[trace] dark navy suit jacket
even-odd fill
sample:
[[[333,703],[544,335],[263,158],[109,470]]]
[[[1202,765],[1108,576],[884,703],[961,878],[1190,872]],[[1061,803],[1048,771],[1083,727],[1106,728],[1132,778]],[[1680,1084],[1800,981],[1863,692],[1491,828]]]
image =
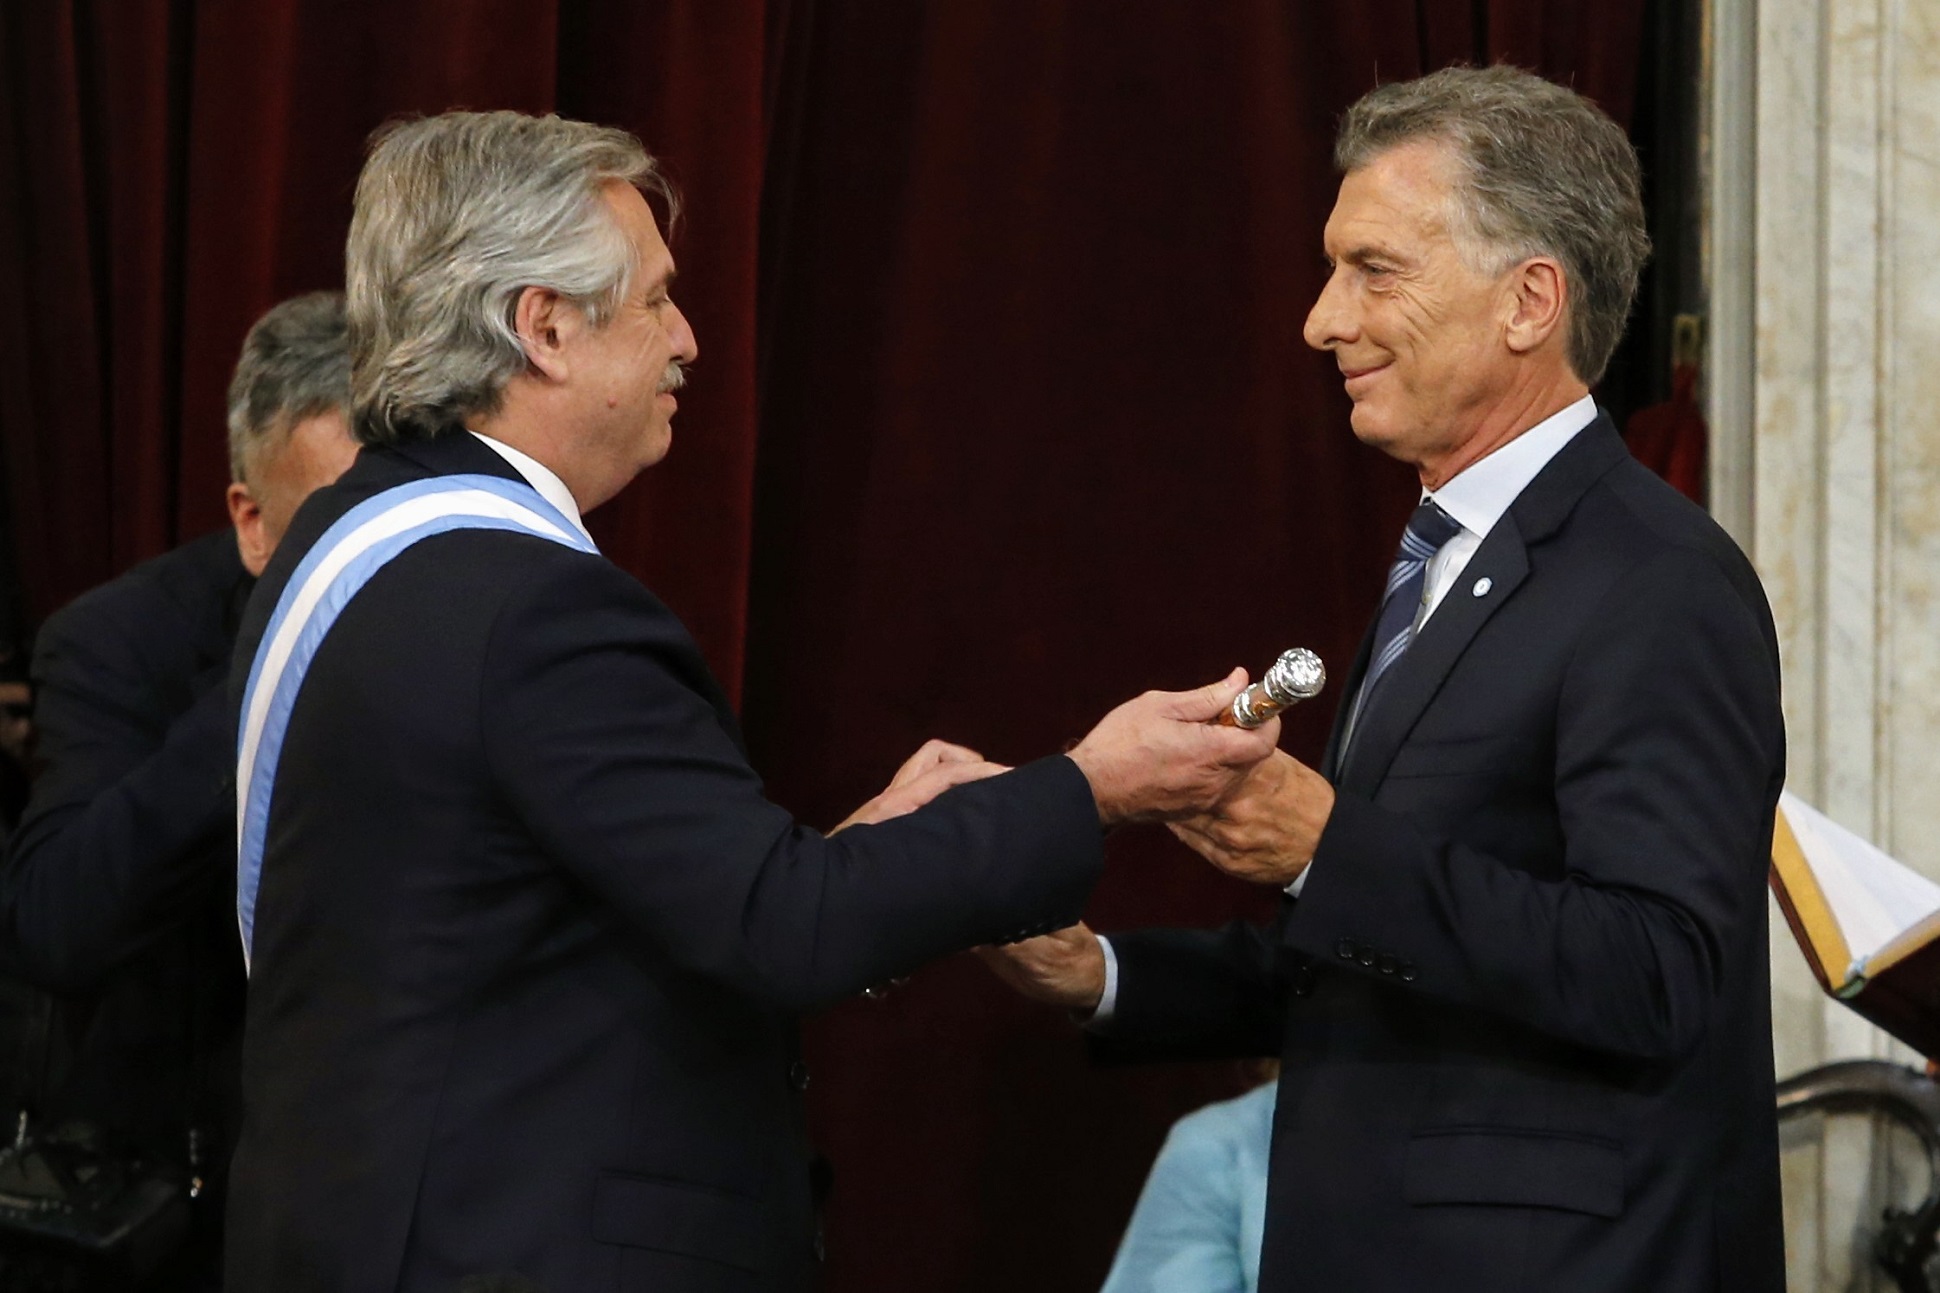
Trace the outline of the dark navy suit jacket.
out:
[[[1127,1052],[1278,1054],[1283,1058],[1260,1289],[1364,1293],[1780,1293],[1783,1273],[1768,990],[1766,867],[1784,754],[1775,632],[1760,585],[1742,554],[1709,518],[1631,459],[1605,417],[1563,448],[1508,510],[1372,700],[1343,761],[1338,727],[1322,768],[1339,794],[1303,891],[1274,927],[1114,935],[1121,976],[1110,1046]],[[1367,644],[1342,695],[1359,687]]]
[[[45,1097],[43,1113],[80,1116],[141,1139],[151,1151],[181,1161],[190,1117],[220,1123],[234,1115],[234,1047],[242,1021],[242,972],[234,916],[233,747],[224,691],[237,624],[253,582],[240,563],[234,533],[225,528],[149,561],[81,597],[50,618],[40,634],[34,661],[38,770],[29,805],[6,853],[4,900],[9,947],[28,979],[67,998],[83,1029],[74,1071]]]
[[[462,530],[424,540],[397,557],[352,599],[320,647],[294,708],[275,785],[256,917],[244,1063],[245,1125],[234,1168],[229,1277],[235,1293],[452,1291],[466,1275],[516,1273],[555,1293],[799,1290],[813,1282],[815,1238],[794,1019],[948,952],[1073,921],[1101,866],[1097,812],[1082,773],[1060,756],[948,793],[917,814],[824,839],[764,798],[723,697],[678,619],[607,560],[522,534]],[[378,490],[438,473],[514,474],[492,450],[456,431],[392,450],[367,449],[339,484],[312,497],[265,575],[239,637],[238,681],[290,572],[331,520]]]
[[[82,596],[50,618],[40,633],[34,660],[38,771],[22,823],[6,849],[3,928],[9,957],[26,979],[60,996],[54,1058],[42,1076],[40,1051],[24,1058],[44,1089],[26,1094],[46,1122],[84,1119],[151,1157],[188,1169],[190,1125],[199,1132],[199,1172],[206,1180],[184,1269],[220,1270],[222,1181],[241,1106],[236,1084],[244,982],[234,909],[233,741],[224,688],[237,624],[253,581],[241,564],[233,531],[225,529],[179,547]]]

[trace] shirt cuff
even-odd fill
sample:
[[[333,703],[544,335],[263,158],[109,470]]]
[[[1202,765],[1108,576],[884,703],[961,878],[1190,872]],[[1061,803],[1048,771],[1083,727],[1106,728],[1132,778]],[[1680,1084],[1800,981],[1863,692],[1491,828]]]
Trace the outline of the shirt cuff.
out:
[[[1080,1020],[1087,1029],[1101,1029],[1109,1024],[1115,1012],[1119,978],[1117,959],[1109,939],[1103,936],[1097,936],[1104,961],[1104,985],[1099,1003],[1090,1014]]]

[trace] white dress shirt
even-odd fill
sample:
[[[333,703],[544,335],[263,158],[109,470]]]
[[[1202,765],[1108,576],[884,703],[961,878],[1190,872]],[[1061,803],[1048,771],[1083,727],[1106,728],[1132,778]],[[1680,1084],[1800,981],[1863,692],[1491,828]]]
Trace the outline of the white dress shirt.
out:
[[[1421,605],[1413,623],[1417,635],[1454,585],[1485,539],[1523,490],[1572,438],[1595,420],[1597,413],[1593,397],[1586,395],[1459,472],[1435,491],[1423,489],[1421,499],[1432,500],[1461,527],[1427,564]],[[1106,964],[1104,996],[1089,1022],[1100,1025],[1108,1020],[1115,1005],[1118,978],[1116,958],[1107,939],[1100,938]],[[1304,887],[1311,865],[1285,889],[1296,898]]]
[[[577,502],[558,475],[529,455],[503,442],[471,430],[475,437],[498,454],[510,465],[548,502],[558,509],[590,544],[592,539],[584,524]]]
[[[1427,566],[1422,605],[1413,628],[1418,634],[1496,524],[1532,480],[1569,441],[1596,418],[1596,405],[1588,394],[1453,476],[1437,491],[1422,490],[1422,501],[1432,500],[1463,528],[1446,542]]]

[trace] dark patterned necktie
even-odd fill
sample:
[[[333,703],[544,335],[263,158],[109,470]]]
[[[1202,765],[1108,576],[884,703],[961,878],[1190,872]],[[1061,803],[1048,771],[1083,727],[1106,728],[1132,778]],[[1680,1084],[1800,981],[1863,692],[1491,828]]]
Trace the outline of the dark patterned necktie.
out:
[[[1405,652],[1414,635],[1415,621],[1421,607],[1429,562],[1463,527],[1428,498],[1411,515],[1389,574],[1367,669],[1345,732],[1350,741],[1376,685]]]

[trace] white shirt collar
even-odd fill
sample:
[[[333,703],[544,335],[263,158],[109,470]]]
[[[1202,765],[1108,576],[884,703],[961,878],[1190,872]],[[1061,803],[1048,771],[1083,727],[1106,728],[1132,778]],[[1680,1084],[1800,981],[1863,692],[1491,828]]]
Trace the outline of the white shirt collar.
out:
[[[561,512],[591,544],[592,539],[584,524],[576,501],[561,479],[542,463],[529,455],[503,442],[471,430],[474,436],[497,453],[523,477],[539,494]]]
[[[1596,419],[1597,411],[1593,397],[1586,395],[1459,472],[1436,491],[1423,490],[1423,499],[1431,497],[1446,513],[1474,535],[1485,538],[1513,502],[1550,460],[1578,433]]]

